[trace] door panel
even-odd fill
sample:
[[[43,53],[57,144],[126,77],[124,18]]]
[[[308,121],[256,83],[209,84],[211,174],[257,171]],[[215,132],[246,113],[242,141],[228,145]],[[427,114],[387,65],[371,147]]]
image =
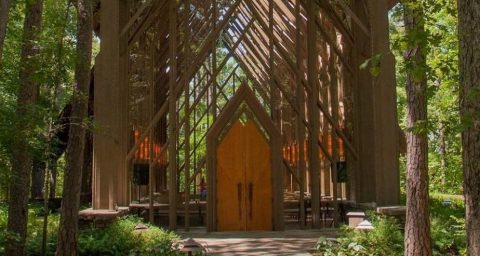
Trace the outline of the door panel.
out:
[[[272,230],[272,205],[271,156],[269,143],[254,121],[250,120],[244,126],[239,120],[232,126],[217,148],[217,231],[223,231],[268,230]]]
[[[244,156],[245,138],[243,125],[238,120],[231,128],[218,147],[217,152],[217,214],[218,218],[217,227],[218,231],[229,231],[246,230],[245,201],[245,193]]]
[[[248,121],[245,127],[246,139],[245,138],[246,146],[246,167],[247,193],[247,230],[272,230],[272,192],[270,148],[269,144],[264,135],[260,130],[254,121]]]

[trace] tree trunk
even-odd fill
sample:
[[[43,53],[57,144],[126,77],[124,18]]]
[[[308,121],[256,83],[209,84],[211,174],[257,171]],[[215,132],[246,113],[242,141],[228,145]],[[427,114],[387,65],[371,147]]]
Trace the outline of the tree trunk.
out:
[[[82,179],[81,202],[83,204],[92,203],[92,187],[93,165],[93,135],[92,131],[87,131],[85,139],[84,154],[83,175]],[[93,118],[94,110],[94,66],[91,70],[90,77],[89,97],[88,106],[88,116],[91,120]]]
[[[466,222],[468,255],[475,256],[480,255],[480,34],[477,32],[480,31],[480,2],[476,0],[458,0],[459,30],[459,43],[460,47],[459,52],[461,99],[461,111],[462,119],[466,127],[462,134],[463,150],[464,190],[466,209]]]
[[[30,175],[32,167],[32,152],[29,146],[29,140],[33,137],[35,132],[29,116],[32,116],[33,105],[36,104],[38,97],[38,85],[35,80],[38,63],[36,63],[39,48],[35,45],[41,30],[41,21],[43,10],[43,0],[26,1],[26,16],[24,26],[20,70],[20,85],[18,94],[15,126],[17,133],[14,139],[14,143],[12,155],[12,176],[10,188],[10,195],[7,230],[10,234],[6,243],[6,255],[16,256],[25,254],[25,245],[28,211],[28,206]]]
[[[81,203],[83,204],[91,202],[92,196],[92,179],[93,157],[93,135],[91,132],[87,131],[85,138],[84,155],[83,170],[82,174],[81,197]]]
[[[43,193],[45,174],[45,168],[46,166],[45,162],[39,159],[34,158],[33,163],[33,167],[31,177],[31,196],[30,194],[31,199],[43,199]]]
[[[446,130],[445,126],[442,121],[440,124],[439,131],[439,139],[438,137],[439,143],[440,158],[441,178],[441,182],[443,189],[442,193],[446,193],[448,191],[445,191],[447,183],[447,170],[448,166],[447,153],[446,134]]]
[[[66,157],[67,166],[64,181],[63,196],[58,241],[56,255],[77,255],[78,231],[78,214],[80,203],[80,194],[81,190],[82,174],[86,128],[83,122],[87,116],[88,110],[88,98],[90,83],[90,70],[92,47],[93,26],[92,19],[92,0],[77,0],[77,59],[75,77],[76,84],[74,88],[74,97],[73,95],[71,122]]]
[[[407,198],[407,207],[405,233],[405,255],[411,256],[418,255],[427,256],[432,255],[430,232],[428,186],[428,157],[427,122],[427,85],[426,81],[425,40],[421,39],[424,32],[423,9],[419,0],[409,0],[404,2],[404,17],[406,33],[406,39],[409,43],[408,48],[405,54],[405,58],[407,69],[407,80],[406,84],[407,100],[407,186],[406,190]]]
[[[57,180],[58,176],[57,163],[55,162],[53,162],[51,168],[51,174],[49,188],[49,199],[53,199],[56,198],[56,194]]]
[[[10,0],[0,0],[0,63],[1,65],[3,53],[4,41],[5,40],[7,27],[9,14],[10,4]]]

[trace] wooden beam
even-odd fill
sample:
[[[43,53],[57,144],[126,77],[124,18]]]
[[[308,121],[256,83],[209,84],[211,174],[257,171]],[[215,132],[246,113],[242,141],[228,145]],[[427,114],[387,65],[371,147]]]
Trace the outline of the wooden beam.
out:
[[[191,69],[192,73],[198,72],[197,71],[202,62],[204,62],[208,54],[211,50],[212,42],[218,38],[221,34],[221,33],[225,28],[229,21],[233,16],[237,8],[242,1],[243,0],[236,0],[236,2],[232,5],[224,16],[222,21],[216,26],[216,29],[209,34],[207,38],[202,44],[199,48],[195,55],[197,57],[192,60]],[[184,88],[180,86],[176,88],[174,95],[176,99]],[[190,80],[191,77],[182,76],[178,84],[183,84],[184,79]]]
[[[217,78],[217,74],[212,77],[213,84],[212,89],[212,93],[215,97],[212,97],[212,116],[213,122],[215,122],[217,115],[217,85],[218,87]],[[214,39],[216,40],[212,40],[212,73],[216,74],[217,72],[217,49],[216,49],[218,37]],[[217,13],[218,12],[217,7],[217,3],[216,1],[212,1],[212,12],[213,28],[215,31],[216,27]]]
[[[257,10],[255,6],[253,5],[252,0],[246,0],[247,5],[248,5],[251,10],[253,15],[258,22],[259,20],[259,22],[261,26],[264,31],[268,31],[268,35],[269,37],[273,37],[275,36],[269,32],[272,32],[268,29],[269,27],[264,21],[261,17]],[[276,47],[280,52],[285,61],[286,61],[293,72],[295,69],[295,65],[292,60],[291,61],[290,55],[286,49],[277,41],[279,40],[273,40],[274,43]]]
[[[177,174],[177,146],[177,117],[176,104],[177,98],[175,93],[177,89],[177,14],[177,0],[169,0],[169,45],[170,49],[169,53],[170,57],[169,86],[169,127],[168,125],[169,133],[169,151],[168,149],[169,162],[169,228],[173,230],[177,228]]]
[[[163,8],[168,6],[168,1],[163,1],[161,2],[156,2],[149,11],[149,14],[145,16],[145,18],[141,20],[137,28],[136,27],[131,35],[129,35],[128,40],[129,46],[139,38],[148,28],[150,28],[153,22],[157,21],[156,16],[157,18],[160,14],[162,10],[168,10],[168,8]]]
[[[369,37],[370,37],[370,32],[368,28],[360,19],[351,9],[345,2],[344,0],[337,0],[337,1],[348,16],[350,16],[353,21],[357,24],[363,33]]]
[[[150,11],[146,9],[151,7],[153,1],[152,0],[148,0],[142,4],[135,13],[124,26],[120,33],[120,38],[123,38],[125,35],[131,28],[142,14],[147,10],[147,13]]]
[[[354,157],[358,159],[358,155],[355,149],[348,139],[337,125],[334,124],[326,108],[325,109],[318,99],[317,105],[326,117],[329,122],[333,125],[337,134],[345,140],[345,144]],[[288,65],[292,71],[296,71],[296,66],[289,57],[289,55],[286,51],[282,46],[278,45],[277,40],[274,40],[275,45],[282,55],[283,59],[288,63]],[[247,4],[250,8],[254,17],[261,25],[264,31],[268,31],[269,32],[268,27],[263,20],[259,15],[256,8],[252,4],[251,0],[246,0]],[[307,86],[306,89],[311,91],[311,88]],[[268,34],[269,37],[273,37],[275,35]],[[307,2],[310,4],[310,1]],[[317,30],[318,26],[317,28],[314,30]],[[314,43],[316,44],[316,40]],[[309,92],[309,94],[313,92]],[[316,21],[316,14],[315,19]],[[314,23],[316,22],[311,22]]]
[[[317,104],[319,92],[318,75],[317,71],[318,67],[317,38],[317,27],[315,23],[316,17],[318,10],[318,5],[313,1],[308,1],[307,14],[307,44],[308,54],[307,63],[308,85],[311,90],[308,99],[308,110],[309,122],[311,127],[309,135],[309,164],[311,191],[312,224],[313,228],[321,228],[320,196],[320,177],[319,172],[320,168],[319,159],[319,150],[318,145],[316,142],[319,137],[319,114]]]
[[[190,162],[190,135],[191,131],[190,126],[190,112],[191,114],[190,105],[190,80],[185,79],[184,85],[185,89],[185,148],[184,146],[185,155],[184,159],[185,165],[185,185],[184,189],[185,195],[185,205],[184,209],[185,215],[185,230],[189,232],[190,224]],[[184,72],[189,78],[190,58],[190,53],[191,51],[189,41],[190,43],[190,27],[188,22],[185,22],[184,30],[184,34],[185,38],[184,45],[185,59]],[[186,0],[185,3],[184,18],[188,19],[190,12],[190,0]]]
[[[279,103],[280,99],[279,92],[276,87],[274,77],[275,72],[274,45],[274,38],[270,36],[269,41],[269,57],[268,61],[269,65],[269,76],[270,98],[270,104],[272,121],[277,128],[281,128],[281,107]],[[270,34],[273,34],[274,26],[274,0],[268,0],[268,12],[269,28]]]
[[[330,83],[329,87],[330,93],[332,114],[333,122],[338,125],[339,117],[338,89],[338,78],[336,64],[337,66],[336,57],[332,53],[331,49],[329,53],[328,66],[328,72],[330,75]],[[333,223],[336,228],[339,220],[338,203],[338,192],[337,187],[338,173],[337,164],[339,161],[339,146],[336,132],[332,132],[332,154],[333,162],[331,166],[332,174],[331,172],[333,187],[333,206],[334,210]],[[330,32],[335,34],[335,31]]]
[[[289,163],[288,164],[287,160],[283,159],[282,158],[283,162],[284,165],[288,171],[294,178],[296,183],[300,185],[298,186],[302,185],[300,183],[300,179],[297,174],[291,167]]]
[[[154,153],[153,155],[154,147],[154,138],[155,133],[154,129],[150,129],[149,134],[148,144],[149,156],[148,163],[149,161],[149,182],[148,187],[149,191],[149,223],[154,224],[154,178]],[[155,70],[154,66],[155,58],[155,47],[150,45],[150,49],[146,49],[145,52],[148,52],[151,57],[148,61],[149,63],[150,70],[145,67],[148,72],[149,96],[149,118],[152,119],[155,111],[155,95],[155,82]]]
[[[125,159],[127,164],[131,161],[136,151],[137,151],[141,144],[145,139],[153,128],[167,112],[168,110],[168,106],[170,106],[166,103],[170,100],[167,98],[148,125],[144,132],[140,135],[138,141],[130,150],[127,155]]]
[[[338,57],[339,57],[342,62],[342,63],[351,74],[355,73],[354,72],[354,69],[349,61],[347,60],[338,47],[336,42],[335,41],[335,37],[328,35],[325,30],[321,24],[317,16],[316,22],[319,31],[322,36],[322,37],[333,50]]]
[[[297,29],[295,37],[296,39],[296,61],[297,71],[295,78],[296,83],[295,88],[296,101],[298,112],[296,119],[295,131],[299,148],[299,160],[297,166],[297,171],[299,174],[299,179],[300,187],[299,185],[300,194],[299,198],[300,202],[300,227],[305,229],[306,220],[304,196],[305,194],[305,186],[306,164],[304,160],[305,130],[302,120],[305,120],[305,92],[302,85],[302,79],[301,75],[303,74],[302,68],[303,64],[301,63],[302,49],[301,45],[302,41],[300,27],[302,26],[300,2],[297,0],[295,2],[295,22]]]
[[[332,6],[329,1],[323,0],[316,0],[317,3],[323,11],[342,35],[345,37],[346,41],[347,42],[352,45],[354,44],[352,31],[344,24],[342,20]],[[302,0],[303,5],[306,6],[310,0]]]

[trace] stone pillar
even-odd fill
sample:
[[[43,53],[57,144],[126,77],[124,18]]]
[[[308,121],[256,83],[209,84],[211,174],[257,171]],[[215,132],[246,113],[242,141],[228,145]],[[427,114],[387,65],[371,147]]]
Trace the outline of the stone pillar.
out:
[[[380,72],[377,76],[372,75],[369,68],[358,71],[357,78],[356,104],[358,125],[357,138],[359,142],[359,168],[356,174],[356,189],[355,194],[357,203],[374,203],[381,206],[399,204],[400,194],[399,167],[398,161],[399,153],[399,138],[396,103],[395,59],[389,47],[388,1],[363,0],[361,1],[353,1],[355,13],[368,30],[368,36],[354,20],[353,32],[355,43],[355,49],[357,53],[356,62],[357,67],[368,59],[378,56]],[[368,10],[368,14],[364,10]]]
[[[395,58],[390,49],[388,12],[390,9],[387,1],[370,0],[369,3],[371,31],[372,45],[372,50],[373,54],[381,53],[380,75],[373,80],[373,84],[375,95],[375,109],[377,132],[380,136],[381,140],[377,141],[377,158],[379,167],[376,171],[376,203],[381,206],[385,205],[398,204],[400,200],[399,149],[399,134],[397,110],[396,78],[395,67]]]
[[[120,42],[119,36],[121,29],[121,20],[127,18],[120,15],[125,1],[111,0],[101,0],[100,35],[100,52],[96,58],[95,65],[94,115],[95,128],[94,132],[93,183],[93,209],[114,209],[115,205],[122,206],[128,205],[125,159],[127,142],[125,135],[126,114],[125,107],[127,103],[124,96],[126,92],[126,83],[123,83],[120,74],[121,65]]]

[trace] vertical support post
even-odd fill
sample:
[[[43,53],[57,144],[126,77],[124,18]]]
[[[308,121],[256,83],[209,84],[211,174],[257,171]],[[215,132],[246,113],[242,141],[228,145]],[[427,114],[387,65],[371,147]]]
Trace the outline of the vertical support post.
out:
[[[356,49],[356,66],[370,58],[377,57],[381,58],[380,71],[378,77],[372,77],[368,70],[359,70],[358,75],[356,95],[358,100],[356,106],[356,121],[358,121],[359,157],[359,169],[357,173],[363,173],[355,177],[355,190],[356,201],[360,203],[374,203],[378,205],[391,205],[398,204],[400,196],[399,168],[398,164],[399,148],[399,130],[397,122],[395,68],[395,62],[394,57],[389,48],[388,2],[369,0],[359,0],[353,2],[353,9],[364,24],[370,24],[369,35],[365,35],[361,28],[354,23],[352,28]]]
[[[271,116],[273,124],[280,132],[280,137],[274,140],[275,139],[270,138],[270,142],[272,158],[276,163],[281,163],[281,153],[282,143],[281,135],[282,133],[280,99],[280,94],[275,83],[275,75],[274,42],[274,6],[275,2],[273,0],[269,0],[269,12],[268,10],[269,30],[269,71],[270,97]],[[273,172],[279,172],[276,174],[272,174],[273,181],[274,209],[273,215],[274,217],[274,230],[284,230],[283,194],[285,169],[283,164],[277,164],[277,168],[273,168]],[[273,164],[272,167],[276,167]]]
[[[339,215],[338,208],[338,186],[337,179],[338,175],[337,164],[339,162],[338,143],[338,137],[332,126],[332,161],[331,165],[332,175],[332,183],[333,189],[332,193],[333,199],[333,207],[334,211],[333,220],[333,225],[336,227],[338,224]],[[338,124],[339,115],[338,92],[338,85],[336,63],[336,58],[330,45],[328,64],[328,69],[330,76],[330,91],[332,115],[333,123]]]
[[[177,0],[169,0],[169,53],[170,59],[169,82],[169,98],[168,96],[169,104],[169,142],[168,146],[169,164],[169,228],[173,230],[177,228],[177,155],[177,121],[176,100],[177,64]]]
[[[274,71],[275,73],[274,52],[274,37],[273,39],[274,33],[274,4],[275,4],[273,0],[269,0],[269,13],[268,11],[269,19],[268,17],[269,23],[269,28],[270,32],[268,33],[269,37],[269,72],[270,96],[270,100],[271,114],[272,120],[276,127],[280,129],[280,121],[281,123],[280,112],[281,110],[279,104],[279,94],[275,84],[275,76]]]
[[[308,85],[311,89],[311,95],[309,95],[308,102],[309,109],[308,114],[309,124],[311,127],[309,135],[309,162],[311,193],[312,228],[320,228],[321,223],[320,210],[320,180],[319,171],[320,167],[319,162],[319,149],[317,141],[319,136],[319,110],[317,106],[317,102],[319,94],[318,67],[317,38],[317,26],[315,21],[318,10],[318,6],[315,1],[308,1],[307,14],[307,42],[308,56],[307,60],[308,66],[307,74],[308,80]]]
[[[153,164],[154,166],[153,151],[153,138],[154,134],[153,129],[150,129],[148,143],[149,149],[149,202],[149,221],[153,226],[154,222],[154,191],[153,193],[154,185],[154,171]]]
[[[193,101],[196,101],[197,97],[197,88],[198,90],[197,77],[198,73],[194,76],[193,81]],[[197,167],[197,152],[198,151],[194,150],[193,155],[193,173],[196,174],[199,167],[198,165]],[[196,175],[193,177],[194,181],[193,193],[196,197],[197,193],[197,184],[199,184],[200,183],[196,181],[199,175],[201,178],[201,173]],[[197,142],[197,129],[198,128],[194,127],[193,132],[193,142],[195,146]],[[193,109],[193,123],[195,124],[197,121],[197,113],[195,109]],[[202,200],[197,200],[200,201]]]
[[[268,7],[269,35],[269,60],[269,66],[268,71],[269,75],[270,97],[270,105],[272,122],[277,129],[281,132],[282,127],[281,122],[281,110],[279,101],[280,99],[279,91],[275,84],[275,75],[274,42],[274,0],[269,0]],[[275,172],[279,172],[278,175],[272,175],[273,182],[272,182],[274,194],[277,198],[278,196],[275,191],[279,191],[283,193],[285,170],[283,164],[278,166],[281,168],[272,169]],[[284,216],[283,210],[279,209],[278,204],[283,204],[283,202],[278,202],[274,207],[275,230],[283,230],[283,222]],[[282,139],[280,137],[275,144],[271,138],[270,141],[270,147],[274,150],[271,150],[272,154],[276,152],[280,152],[282,147],[281,143]],[[279,222],[282,222],[281,227]]]
[[[217,40],[212,40],[212,75],[215,76],[211,78],[213,82],[211,85],[212,85],[211,95],[212,103],[212,123],[215,123],[217,116],[217,91],[218,85],[217,78],[216,73],[217,75],[217,50],[216,48],[217,44]],[[212,10],[213,14],[212,15],[213,28],[214,32],[216,30],[217,14],[218,10],[217,9],[217,1],[212,1]]]
[[[147,53],[150,55],[149,62],[149,69],[146,70],[149,72],[149,119],[152,120],[155,113],[155,48],[154,44],[156,43],[149,42],[149,39],[145,39],[145,44],[149,46],[150,48],[145,47],[145,56]],[[148,143],[149,169],[149,222],[154,225],[154,189],[155,185],[154,180],[154,140],[155,132],[153,128],[149,131]]]
[[[302,61],[303,57],[301,43],[302,43],[301,36],[302,21],[301,16],[300,0],[296,0],[295,7],[296,31],[296,63],[297,67],[296,80],[296,101],[299,112],[298,116],[296,118],[296,135],[298,142],[298,158],[297,170],[299,174],[299,186],[300,194],[299,198],[300,204],[300,228],[305,228],[306,221],[304,196],[305,192],[305,171],[306,169],[304,145],[305,141],[305,128],[303,122],[305,118],[305,93],[302,84],[302,76],[303,72],[302,67]]]
[[[349,200],[356,202],[359,202],[359,190],[358,185],[359,185],[357,172],[359,174],[361,170],[360,139],[360,115],[358,114],[360,110],[359,103],[360,99],[359,95],[360,87],[359,79],[360,75],[360,69],[356,68],[350,78],[351,80],[347,83],[350,91],[349,95],[350,101],[345,106],[345,110],[346,118],[349,119],[347,114],[351,114],[349,118],[351,123],[350,126],[346,126],[352,131],[352,141],[357,152],[359,152],[359,159],[354,159],[350,154],[346,154],[346,160],[348,164],[348,181],[347,185],[349,190],[348,195]],[[353,67],[359,67],[361,62],[359,53],[360,47],[356,46],[357,42],[357,38],[354,35],[354,45],[351,46],[344,41],[345,52],[349,51],[349,55],[352,61]],[[351,8],[358,8],[355,6],[356,0],[349,0]],[[353,34],[358,34],[358,27],[356,33],[352,27]],[[356,12],[357,16],[360,13]]]
[[[371,28],[371,33],[370,37],[372,48],[372,56],[381,55],[381,71],[379,75],[373,79],[375,119],[375,132],[379,139],[377,143],[375,159],[379,162],[375,171],[376,179],[376,201],[378,205],[387,205],[398,204],[400,200],[400,189],[399,156],[399,128],[397,119],[396,90],[395,58],[390,49],[388,12],[389,8],[387,2],[369,0],[368,5]]]
[[[121,91],[121,103],[122,127],[122,138],[123,138],[121,147],[123,152],[122,157],[122,164],[121,168],[122,172],[119,176],[119,188],[120,192],[124,198],[119,200],[120,203],[124,205],[130,204],[131,200],[131,191],[130,186],[131,182],[130,173],[130,162],[124,161],[126,153],[129,149],[131,137],[129,109],[129,64],[130,66],[129,57],[128,41],[124,38],[119,38],[120,63],[119,64],[119,80]],[[129,12],[131,5],[129,1],[121,1],[119,10],[120,22],[120,27],[124,27],[129,18]]]
[[[321,56],[320,60],[322,65],[319,71],[319,74],[321,85],[319,89],[319,94],[320,100],[324,106],[331,106],[331,100],[329,96],[329,89],[330,87],[328,82],[329,76],[328,64],[329,58],[328,60],[329,53],[327,50],[328,45],[323,38],[320,42],[320,48],[318,54]],[[333,197],[333,186],[332,181],[333,163],[322,154],[320,165],[321,189],[321,195],[327,197]],[[327,146],[327,153],[331,154],[328,144],[334,129],[329,124],[324,115],[321,115],[320,123],[320,133],[322,137],[322,143]],[[324,20],[326,19],[321,19],[321,26],[324,30],[329,24]]]
[[[102,0],[101,3],[104,8],[100,18],[102,24],[100,52],[96,59],[95,78],[94,108],[95,121],[101,129],[94,131],[93,184],[93,209],[114,209],[115,205],[128,205],[126,185],[126,168],[124,160],[127,142],[125,136],[125,117],[123,111],[112,111],[112,109],[125,110],[124,96],[126,88],[121,80],[122,61],[126,60],[126,56],[121,57],[121,47],[125,42],[119,38],[120,29],[124,22],[126,17],[122,16],[125,5],[124,1]]]
[[[184,72],[185,80],[184,78],[185,98],[185,155],[184,159],[185,163],[185,168],[184,172],[185,176],[185,186],[184,190],[185,194],[185,206],[184,210],[185,214],[185,230],[189,232],[190,222],[190,157],[190,135],[191,131],[190,122],[190,87],[189,83],[190,73],[189,69],[190,65],[190,29],[189,25],[190,5],[190,0],[185,0],[184,26],[184,34],[185,38],[184,43]]]
[[[356,150],[358,153],[358,135],[356,131],[358,131],[358,122],[355,113],[356,112],[355,105],[357,101],[355,97],[356,75],[358,69],[354,69],[353,73],[348,73],[346,66],[342,64],[340,67],[342,80],[343,94],[344,95],[343,100],[344,126],[345,131],[350,139]],[[347,164],[347,181],[345,185],[345,198],[350,201],[355,201],[355,173],[358,168],[358,160],[355,159],[348,150],[344,150],[344,160]],[[355,59],[355,48],[353,47],[342,37],[341,40],[341,48],[343,49],[344,55],[350,57],[352,65],[353,64],[357,63]]]

